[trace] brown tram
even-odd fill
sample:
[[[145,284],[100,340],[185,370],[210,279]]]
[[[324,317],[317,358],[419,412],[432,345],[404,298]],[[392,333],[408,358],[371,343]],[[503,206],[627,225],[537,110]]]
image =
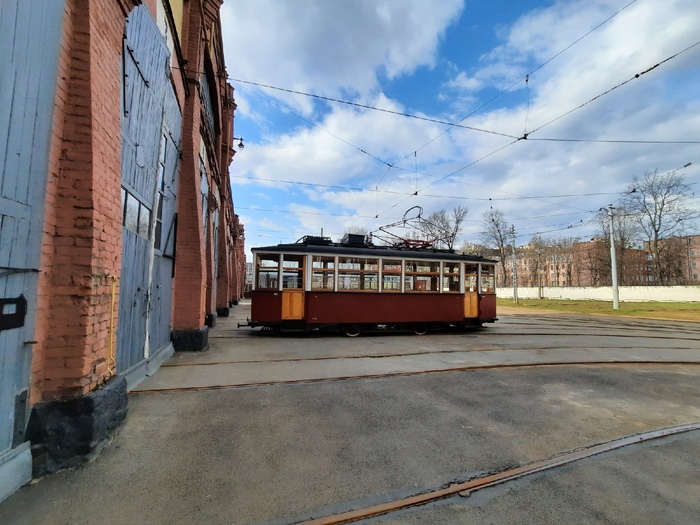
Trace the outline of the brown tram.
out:
[[[479,326],[496,320],[495,261],[444,250],[378,246],[365,242],[365,236],[349,234],[340,244],[323,237],[305,237],[296,243],[254,248],[254,281],[251,293],[252,309],[248,326],[261,326],[283,331],[294,330],[337,329],[350,336],[381,329],[410,330],[418,334],[445,327]]]

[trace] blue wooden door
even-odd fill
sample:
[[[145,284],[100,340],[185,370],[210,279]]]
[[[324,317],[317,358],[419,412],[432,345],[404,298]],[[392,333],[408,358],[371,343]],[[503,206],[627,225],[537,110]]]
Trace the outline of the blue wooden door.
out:
[[[24,435],[28,413],[28,394],[41,248],[52,112],[58,61],[58,50],[64,5],[62,1],[43,0],[28,2],[21,0],[0,1],[0,502],[31,477],[31,456]]]
[[[122,162],[122,270],[120,282],[119,324],[117,334],[117,368],[119,373],[126,374],[143,366],[144,362],[169,344],[176,206],[181,116],[169,76],[169,52],[162,36],[145,6],[135,8],[127,19],[123,55]]]

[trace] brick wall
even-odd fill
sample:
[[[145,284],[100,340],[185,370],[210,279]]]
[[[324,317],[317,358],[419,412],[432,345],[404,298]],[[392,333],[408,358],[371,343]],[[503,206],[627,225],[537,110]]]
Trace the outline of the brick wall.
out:
[[[114,367],[121,260],[121,154],[120,150],[121,52],[125,18],[139,0],[66,0],[52,129],[37,319],[31,383],[31,403],[80,397],[110,379]],[[213,262],[203,234],[199,160],[201,136],[201,104],[196,87],[197,73],[187,74],[188,97],[179,78],[184,70],[174,69],[174,82],[183,111],[182,156],[178,205],[177,255],[173,307],[173,328],[179,330],[200,329],[204,324],[204,314],[237,297],[235,275],[239,264],[234,255],[242,252],[243,246],[232,247],[228,240],[233,211],[227,167],[231,160],[230,148],[221,142],[230,142],[232,113],[236,106],[226,107],[229,88],[219,86],[223,135],[212,144],[211,162],[222,188],[220,246],[223,298],[207,296],[207,266],[211,285],[216,277],[211,270]],[[188,59],[187,70],[202,71],[204,67],[203,15],[218,14],[219,0],[189,1],[183,17],[182,53]],[[149,9],[154,13],[155,0],[146,0]],[[220,35],[215,35],[217,47],[221,48]],[[216,72],[220,68],[213,57]]]
[[[67,0],[60,51],[50,155],[36,331],[37,339],[32,366],[32,402],[80,397],[109,379],[110,339],[113,347],[117,319],[112,314],[113,291],[116,311],[119,290],[116,279],[120,272],[121,247],[120,146],[121,44],[126,10],[134,4],[121,0]]]
[[[188,73],[190,92],[185,102],[183,116],[182,153],[178,205],[177,255],[176,261],[173,306],[173,330],[197,330],[204,326],[206,281],[205,266],[206,245],[202,228],[201,181],[199,166],[201,107],[196,84],[198,76],[196,72],[203,70],[203,55],[201,51],[202,41],[200,35],[201,17],[197,2],[192,1],[187,4],[183,18],[183,32],[188,40],[181,42],[184,57],[188,60],[187,69],[196,73]]]
[[[187,63],[185,71],[190,92],[184,102],[182,156],[178,210],[178,230],[173,309],[173,329],[177,331],[201,329],[205,322],[205,316],[227,306],[234,297],[231,293],[234,263],[234,247],[230,242],[231,222],[234,216],[228,167],[232,159],[231,145],[233,112],[235,108],[232,88],[226,82],[223,62],[223,45],[218,23],[221,0],[194,0],[185,4],[181,48]],[[215,136],[206,136],[203,109],[199,96],[201,72],[205,71],[205,62],[211,67],[209,85],[216,92],[211,94],[215,113],[214,118],[221,132]],[[202,220],[201,177],[199,165],[200,144],[203,139],[207,145],[208,183],[212,195],[218,193],[218,200],[210,195],[207,231],[205,237]],[[219,236],[214,238],[211,217],[213,209],[219,209]],[[214,243],[218,243],[218,260],[214,262]]]

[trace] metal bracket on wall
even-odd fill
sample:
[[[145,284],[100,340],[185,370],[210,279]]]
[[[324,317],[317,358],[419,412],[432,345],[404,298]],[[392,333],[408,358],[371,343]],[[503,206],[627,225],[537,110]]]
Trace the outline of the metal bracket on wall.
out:
[[[0,298],[0,331],[18,328],[24,326],[27,312],[27,299],[21,294],[18,298]]]

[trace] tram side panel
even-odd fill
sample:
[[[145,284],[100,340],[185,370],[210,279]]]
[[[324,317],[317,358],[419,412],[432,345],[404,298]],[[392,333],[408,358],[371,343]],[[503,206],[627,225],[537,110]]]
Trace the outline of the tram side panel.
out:
[[[452,323],[463,322],[463,296],[458,294],[411,294],[337,293],[321,293],[307,292],[306,320],[309,325],[346,324],[426,323],[433,322]]]
[[[282,293],[278,291],[259,291],[255,290],[250,292],[251,300],[251,319],[254,323],[263,324],[267,323],[274,324],[279,324],[282,320]]]
[[[495,294],[484,294],[479,296],[479,316],[480,320],[488,322],[492,322],[497,319],[496,314],[497,313],[496,306],[497,303]]]
[[[283,293],[279,291],[252,291],[251,295],[252,301],[251,321],[256,325],[288,325],[294,319],[299,320],[293,323],[297,328],[300,321],[310,328],[316,325],[369,324],[419,323],[457,323],[473,321],[477,324],[483,322],[491,322],[496,319],[496,295],[488,294],[478,296],[478,315],[469,319],[465,311],[465,295],[457,294],[379,294],[343,292],[339,293],[306,292],[302,315],[289,315],[289,306],[285,307]]]

